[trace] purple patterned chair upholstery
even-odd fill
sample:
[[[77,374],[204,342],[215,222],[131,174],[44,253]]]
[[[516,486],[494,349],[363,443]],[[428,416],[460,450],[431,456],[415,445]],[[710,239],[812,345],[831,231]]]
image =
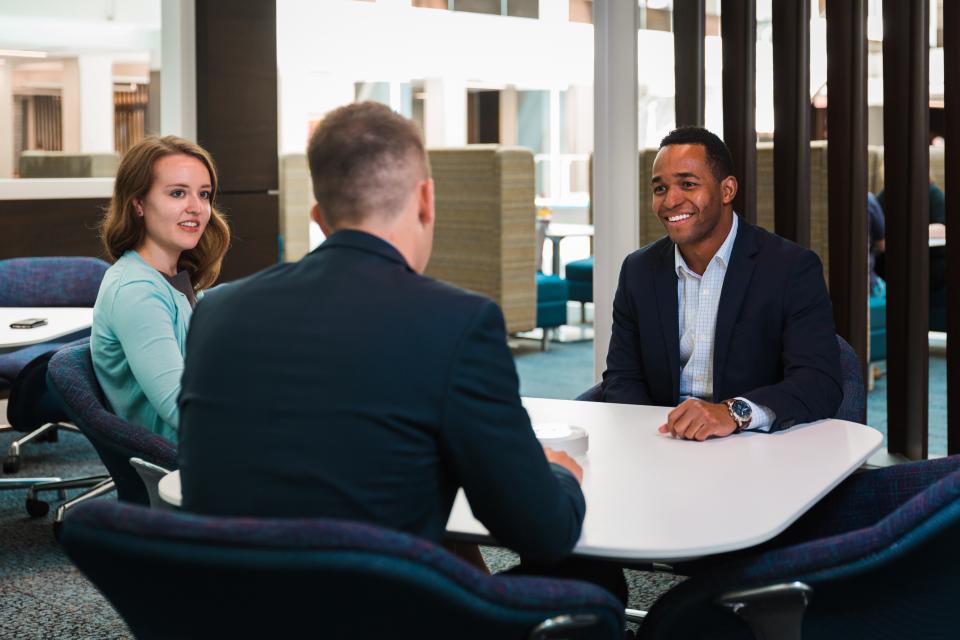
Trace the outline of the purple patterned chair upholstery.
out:
[[[746,639],[755,637],[837,639],[956,638],[960,629],[960,609],[955,602],[960,583],[960,455],[861,472],[850,477],[780,536],[760,547],[712,559],[692,568],[692,577],[667,593],[652,607],[640,630],[639,638]]]
[[[62,407],[71,420],[93,445],[110,475],[110,488],[115,486],[120,500],[149,505],[149,494],[143,482],[129,460],[134,457],[170,470],[178,468],[176,448],[170,441],[144,428],[125,421],[108,410],[106,401],[94,374],[89,344],[83,344],[58,350],[48,363],[47,383],[50,394]],[[54,523],[56,529],[62,521],[66,510],[74,507],[78,498],[59,506]],[[33,489],[44,487],[39,485]]]
[[[112,603],[138,638],[278,637],[459,639],[562,638],[620,639],[623,633],[623,609],[615,598],[597,586],[572,580],[486,575],[439,546],[413,536],[365,524],[339,520],[230,518],[203,516],[96,500],[69,512],[60,540],[69,557]]]

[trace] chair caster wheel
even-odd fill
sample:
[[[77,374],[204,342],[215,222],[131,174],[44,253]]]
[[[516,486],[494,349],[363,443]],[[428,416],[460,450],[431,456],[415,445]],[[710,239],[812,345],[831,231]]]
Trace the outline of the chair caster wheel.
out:
[[[45,432],[42,436],[43,441],[50,443],[55,443],[59,441],[59,429],[55,428],[51,428]]]
[[[20,457],[8,455],[4,460],[3,465],[3,472],[6,474],[14,474],[18,472],[20,467]]]
[[[49,505],[47,502],[33,498],[26,498],[26,509],[29,515],[34,518],[44,517],[49,511]]]

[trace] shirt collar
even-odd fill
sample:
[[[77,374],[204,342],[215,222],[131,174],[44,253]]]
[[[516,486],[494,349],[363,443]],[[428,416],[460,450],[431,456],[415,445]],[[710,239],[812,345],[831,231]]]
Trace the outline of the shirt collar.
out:
[[[712,259],[725,269],[729,262],[732,251],[737,234],[738,228],[738,221],[739,215],[734,211],[732,227],[728,235]],[[675,270],[679,276],[692,275],[700,278],[686,263],[677,245],[674,245],[675,265]]]

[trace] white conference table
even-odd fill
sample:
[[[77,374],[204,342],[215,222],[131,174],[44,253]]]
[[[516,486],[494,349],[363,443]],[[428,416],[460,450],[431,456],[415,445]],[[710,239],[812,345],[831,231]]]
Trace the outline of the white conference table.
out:
[[[92,322],[93,309],[88,307],[0,307],[0,353],[56,339],[90,327]],[[48,324],[28,329],[12,329],[9,324],[29,318],[45,318]]]
[[[773,434],[745,433],[704,442],[677,440],[656,431],[670,409],[658,407],[526,398],[522,400],[534,423],[563,422],[584,428],[589,436],[589,450],[582,460],[587,510],[580,539],[573,553],[584,556],[612,558],[626,562],[681,561],[754,546],[775,537],[858,467],[882,445],[882,434],[869,427],[839,420],[823,420]],[[457,539],[488,543],[492,541],[486,529],[473,516],[462,491],[458,494],[446,530]],[[160,497],[176,507],[181,504],[179,471],[174,471],[159,482]]]

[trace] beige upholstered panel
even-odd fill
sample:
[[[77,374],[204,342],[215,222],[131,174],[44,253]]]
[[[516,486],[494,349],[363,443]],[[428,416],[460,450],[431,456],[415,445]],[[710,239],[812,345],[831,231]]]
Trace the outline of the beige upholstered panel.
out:
[[[652,210],[652,165],[659,149],[640,149],[639,154],[639,168],[640,172],[639,183],[640,246],[642,247],[654,242],[666,234],[664,227]]]
[[[931,146],[929,150],[929,157],[930,173],[933,180],[941,190],[945,190],[945,175],[944,152],[944,147],[935,147]]]
[[[284,240],[284,249],[283,260],[288,261],[297,261],[309,252],[309,235],[310,211],[315,203],[308,166],[305,154],[289,154],[280,157],[280,192],[279,196],[280,212],[280,227]]]
[[[436,189],[436,223],[433,253],[425,274],[454,285],[484,294],[499,304],[503,311],[509,334],[535,328],[536,309],[535,266],[536,262],[534,160],[528,149],[502,147],[495,145],[471,145],[465,148],[428,150]]]

